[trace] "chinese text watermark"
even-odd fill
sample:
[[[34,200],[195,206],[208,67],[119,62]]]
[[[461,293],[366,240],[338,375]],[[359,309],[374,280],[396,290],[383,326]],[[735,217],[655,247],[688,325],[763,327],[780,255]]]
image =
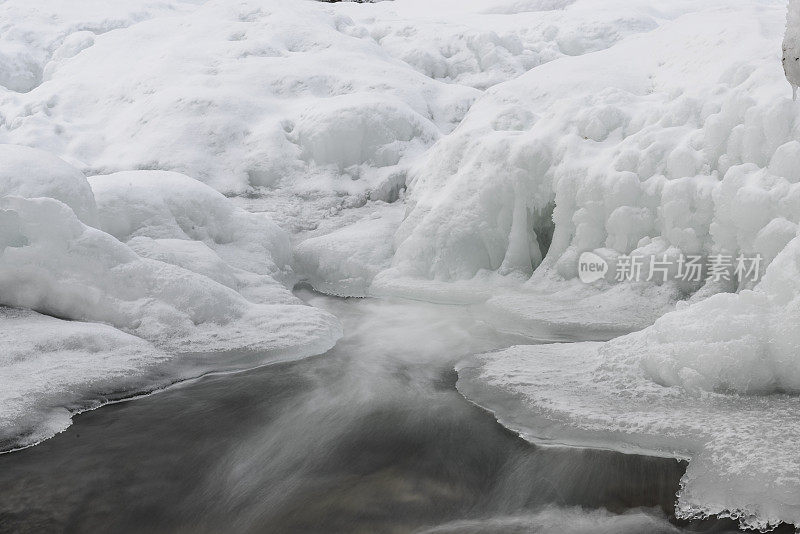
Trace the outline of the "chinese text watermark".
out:
[[[653,281],[661,284],[671,280],[696,283],[705,281],[714,282],[758,282],[761,272],[762,258],[760,254],[749,255],[741,254],[736,255],[714,254],[708,256],[696,255],[683,255],[639,256],[619,255],[613,261],[613,270],[606,259],[592,252],[585,252],[579,257],[578,273],[580,280],[585,283],[591,283],[602,278],[611,270],[615,281],[622,282]]]

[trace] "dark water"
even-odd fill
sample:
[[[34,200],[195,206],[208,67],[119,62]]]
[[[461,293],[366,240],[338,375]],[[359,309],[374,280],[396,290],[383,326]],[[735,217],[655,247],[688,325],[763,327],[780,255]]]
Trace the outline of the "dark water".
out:
[[[674,460],[574,449],[543,449],[530,445],[499,426],[490,415],[466,402],[455,390],[453,364],[464,355],[520,342],[479,326],[464,309],[420,304],[331,299],[305,294],[313,303],[336,313],[345,323],[346,337],[328,354],[296,363],[278,365],[236,374],[209,376],[137,400],[112,405],[78,416],[69,430],[37,446],[0,457],[0,532],[214,532],[320,533],[445,532],[626,532],[727,531],[730,523],[674,524],[668,520],[684,465]]]

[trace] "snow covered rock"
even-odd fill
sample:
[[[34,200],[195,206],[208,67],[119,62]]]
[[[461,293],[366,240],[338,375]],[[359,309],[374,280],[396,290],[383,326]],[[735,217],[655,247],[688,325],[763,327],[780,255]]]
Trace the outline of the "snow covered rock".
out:
[[[187,176],[167,171],[129,171],[89,178],[98,206],[100,228],[133,248],[139,255],[171,263],[202,274],[261,302],[276,302],[289,299],[288,294],[273,278],[291,283],[294,279],[290,268],[291,248],[288,235],[264,214],[247,213],[221,194],[202,183]]]
[[[87,180],[81,172],[57,157],[47,152],[22,146],[10,145],[0,145],[0,196],[13,195],[31,198],[40,197],[51,197],[67,204],[75,213],[80,220],[89,225],[97,225],[97,210],[94,196]]]
[[[151,389],[215,369],[239,368],[316,354],[329,350],[341,334],[341,326],[332,315],[305,305],[272,276],[291,281],[289,237],[265,215],[246,213],[213,189],[186,176],[162,171],[139,171],[92,177],[92,188],[81,172],[46,152],[26,147],[0,145],[0,383],[0,449],[29,445],[64,429],[72,414],[118,396]],[[85,223],[89,222],[115,233],[120,239]]]

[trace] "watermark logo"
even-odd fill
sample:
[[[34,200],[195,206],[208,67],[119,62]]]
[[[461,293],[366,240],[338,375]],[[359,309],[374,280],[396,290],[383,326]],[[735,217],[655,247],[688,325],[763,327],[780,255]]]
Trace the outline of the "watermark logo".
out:
[[[579,259],[578,271],[579,279],[584,283],[591,283],[604,277],[609,269],[609,265],[603,258],[596,254],[591,252],[583,252]]]
[[[698,255],[658,256],[638,256],[620,255],[614,261],[614,281],[621,282],[655,281],[663,284],[669,280],[698,283],[703,281],[716,282],[758,282],[762,271],[762,257],[758,254],[748,256],[741,254],[737,256],[714,254],[706,257]],[[579,257],[578,274],[581,281],[588,284],[603,278],[610,269],[608,262],[593,252],[585,252]]]

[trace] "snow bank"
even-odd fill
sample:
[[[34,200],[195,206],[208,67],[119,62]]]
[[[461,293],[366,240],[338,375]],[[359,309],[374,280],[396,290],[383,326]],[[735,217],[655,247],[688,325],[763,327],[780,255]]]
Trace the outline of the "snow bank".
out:
[[[479,357],[477,367],[462,369],[459,388],[469,398],[495,412],[500,421],[534,441],[567,443],[690,457],[691,461],[675,506],[679,517],[731,516],[746,527],[764,529],[783,522],[800,524],[800,460],[796,454],[800,428],[796,415],[800,406],[800,360],[797,356],[800,338],[796,332],[800,299],[800,237],[794,237],[772,260],[762,281],[752,289],[714,295],[691,305],[686,304],[658,319],[652,327],[605,343],[584,343],[519,347]]]
[[[606,340],[642,329],[652,324],[670,308],[679,296],[652,284],[619,285],[600,291],[576,282],[569,284],[557,284],[549,291],[512,287],[505,290],[495,290],[490,297],[476,305],[476,314],[484,321],[501,331],[522,335],[541,342],[551,342],[596,340]]]
[[[71,413],[97,405],[114,396],[151,388],[211,370],[245,367],[325,352],[342,333],[338,321],[330,314],[303,304],[272,276],[292,278],[287,264],[292,256],[288,236],[264,215],[246,213],[219,193],[184,175],[160,171],[136,171],[92,178],[92,188],[81,172],[51,155],[31,148],[4,145],[0,147],[0,358],[2,392],[0,396],[0,448],[32,444],[66,427]],[[92,220],[118,237],[88,225]]]
[[[275,279],[292,283],[295,279],[291,271],[291,247],[288,235],[263,214],[248,213],[211,188],[187,176],[168,171],[131,171],[93,177],[89,179],[97,202],[100,222],[99,228],[126,243],[141,256],[177,265],[201,274],[236,290],[257,302],[291,301],[291,297]]]
[[[295,261],[298,273],[317,290],[329,294],[348,297],[366,297],[374,275],[390,265],[393,253],[392,238],[402,218],[402,205],[385,205],[365,218],[330,233],[307,239],[299,244],[295,250]]]
[[[64,430],[69,425],[72,412],[96,406],[100,400],[118,392],[133,391],[151,384],[143,376],[147,371],[166,361],[170,357],[145,341],[106,325],[61,320],[26,310],[0,307],[0,430],[0,450],[33,444]]]
[[[82,173],[62,160],[47,152],[22,146],[10,145],[0,145],[0,196],[13,195],[31,198],[40,197],[49,197],[57,199],[69,206],[80,220],[89,225],[95,225],[97,221],[97,210],[94,197],[85,177]]]
[[[338,10],[351,17],[356,23],[345,30],[349,35],[377,42],[383,50],[431,78],[482,89],[516,77],[535,67],[566,55],[578,55],[606,48],[628,35],[652,29],[657,25],[658,12],[646,5],[627,5],[624,11],[618,6],[598,6],[596,2],[565,0],[525,2],[508,1],[487,3],[476,1],[441,1],[433,3],[416,0],[407,0],[367,6],[354,4],[337,6]]]
[[[28,92],[37,87],[57,66],[60,61],[76,55],[93,44],[95,36],[115,29],[124,28],[150,18],[178,13],[190,9],[192,2],[137,0],[122,3],[99,0],[88,0],[72,6],[56,0],[40,0],[34,3],[21,1],[5,1],[0,8],[0,91],[4,88],[13,92]]]
[[[53,199],[26,199],[19,197],[3,197],[0,202],[5,221],[3,236],[6,246],[0,258],[0,304],[31,309],[50,315],[86,321],[104,322],[154,342],[163,348],[181,352],[215,352],[237,349],[264,351],[283,349],[321,339],[323,345],[332,343],[337,331],[335,320],[326,314],[302,305],[257,305],[249,302],[236,292],[206,277],[176,266],[141,257],[110,235],[81,223],[67,206]]]
[[[473,106],[457,129],[437,142],[409,173],[407,198],[409,213],[395,236],[393,267],[375,277],[373,294],[436,282],[483,280],[487,272],[529,278],[524,291],[530,294],[563,293],[578,276],[578,257],[589,250],[608,261],[608,276],[592,285],[602,293],[618,284],[614,277],[620,256],[635,256],[645,265],[652,259],[699,255],[705,264],[712,254],[763,256],[762,270],[792,236],[800,211],[796,208],[797,110],[791,100],[776,56],[785,13],[783,2],[678,4],[665,6],[624,3],[650,16],[657,29],[631,35],[598,52],[552,60],[510,81],[491,87]],[[661,308],[644,325],[701,289],[700,296],[751,287],[753,283],[705,285],[670,279],[655,297]],[[548,321],[547,315],[519,306],[514,320]],[[639,299],[640,290],[632,287],[618,292],[621,300]],[[617,316],[606,319],[627,322],[622,305]],[[584,325],[600,326],[588,312]],[[611,12],[624,6],[613,4],[604,8]]]
[[[475,366],[461,368],[459,388],[468,397],[496,412],[500,421],[534,441],[596,446],[692,458],[676,505],[679,517],[731,516],[750,528],[766,528],[781,522],[800,524],[800,465],[796,453],[800,361],[796,334],[800,265],[798,164],[800,157],[798,114],[777,59],[786,9],[783,1],[675,5],[669,16],[653,17],[659,28],[622,39],[606,49],[577,57],[561,57],[486,91],[456,130],[438,141],[409,175],[409,213],[396,234],[393,266],[375,276],[371,292],[426,286],[480,287],[493,276],[528,280],[521,291],[503,290],[478,308],[487,321],[518,333],[559,339],[580,338],[589,324],[601,340],[611,337],[614,325],[646,330],[607,342],[520,347],[480,356]],[[614,270],[625,255],[643,259],[697,255],[706,260],[714,254],[761,256],[760,270],[754,279],[639,284],[614,281]],[[609,263],[608,275],[585,287],[578,282],[578,256],[589,251]],[[655,320],[677,302],[677,310]]]
[[[748,397],[718,393],[691,394],[680,388],[658,385],[646,376],[633,350],[620,350],[624,342],[604,344],[583,343],[522,346],[479,356],[475,367],[465,366],[459,370],[458,388],[468,398],[494,412],[500,422],[536,443],[602,447],[627,452],[691,458],[678,498],[675,511],[680,518],[704,517],[711,514],[738,519],[744,527],[765,528],[782,522],[800,523],[800,464],[796,452],[796,443],[800,435],[796,417],[800,402],[796,396],[780,395]]]

